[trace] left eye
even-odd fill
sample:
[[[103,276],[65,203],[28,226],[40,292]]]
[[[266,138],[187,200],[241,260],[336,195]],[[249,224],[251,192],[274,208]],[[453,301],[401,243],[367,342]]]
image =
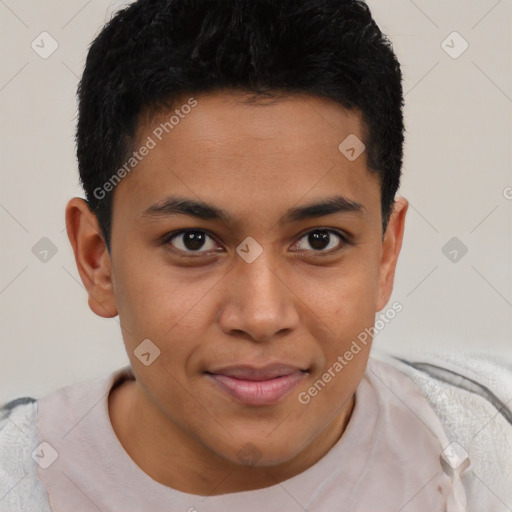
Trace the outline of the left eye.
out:
[[[316,252],[330,252],[331,249],[341,248],[346,241],[344,237],[339,233],[335,231],[327,229],[316,229],[305,234],[298,242],[299,249],[312,250]],[[300,247],[302,239],[304,240],[313,248],[311,249]],[[331,235],[335,235],[341,241],[336,244]]]

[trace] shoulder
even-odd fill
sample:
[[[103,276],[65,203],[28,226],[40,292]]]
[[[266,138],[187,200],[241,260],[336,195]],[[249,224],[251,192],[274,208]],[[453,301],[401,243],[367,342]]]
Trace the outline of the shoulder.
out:
[[[37,400],[30,397],[22,397],[0,405],[0,512],[15,512],[28,510],[36,512],[50,512],[46,491],[43,485],[38,478],[38,466],[32,457],[32,453],[38,448],[37,417]]]
[[[393,366],[414,381],[428,401],[441,422],[450,443],[446,450],[453,449],[461,457],[468,457],[471,465],[465,473],[464,483],[468,496],[469,510],[477,512],[483,511],[490,512],[502,510],[504,505],[512,510],[512,433],[512,361],[505,356],[478,352],[462,354],[418,354],[401,357],[378,353],[377,358]]]

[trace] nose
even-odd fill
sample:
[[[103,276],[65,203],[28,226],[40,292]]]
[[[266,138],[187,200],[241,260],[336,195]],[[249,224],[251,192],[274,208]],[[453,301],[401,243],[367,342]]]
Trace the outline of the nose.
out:
[[[265,250],[253,263],[248,263],[241,258],[229,275],[227,299],[222,308],[220,318],[221,327],[225,333],[237,336],[244,336],[256,341],[265,341],[292,331],[298,326],[299,316],[296,305],[297,297],[287,281],[285,273],[281,272],[276,268],[275,259],[270,251]]]

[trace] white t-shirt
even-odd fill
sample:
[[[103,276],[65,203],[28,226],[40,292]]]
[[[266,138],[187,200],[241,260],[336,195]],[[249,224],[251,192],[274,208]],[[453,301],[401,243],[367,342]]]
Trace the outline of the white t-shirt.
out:
[[[104,377],[64,387],[38,400],[37,426],[39,437],[39,478],[47,491],[52,512],[225,512],[230,510],[244,512],[399,512],[461,512],[465,510],[466,495],[458,474],[467,467],[467,461],[455,464],[459,469],[454,471],[442,459],[450,461],[450,446],[439,420],[417,386],[407,376],[386,363],[370,359],[366,373],[356,392],[354,410],[344,434],[325,456],[304,472],[278,484],[262,489],[212,496],[202,496],[185,493],[160,484],[140,469],[123,448],[112,427],[108,411],[108,395],[112,386],[122,379],[133,378],[129,367],[124,367]],[[451,457],[458,457],[452,450]]]

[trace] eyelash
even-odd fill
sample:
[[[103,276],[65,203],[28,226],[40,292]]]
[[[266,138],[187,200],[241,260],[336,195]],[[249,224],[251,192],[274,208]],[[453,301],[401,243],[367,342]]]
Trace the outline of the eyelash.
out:
[[[316,256],[330,255],[338,252],[344,248],[344,246],[350,244],[348,237],[341,232],[330,228],[314,228],[301,235],[297,243],[310,234],[316,232],[326,232],[330,234],[333,234],[340,238],[341,242],[340,247],[328,251],[320,250],[311,250],[305,252],[312,252]],[[190,232],[197,232],[206,234],[210,238],[215,239],[215,237],[206,230],[200,229],[189,228],[166,234],[162,240],[162,244],[167,245],[175,238],[183,234]],[[195,257],[214,254],[220,251],[185,251],[172,247],[173,250],[185,255],[185,257]]]

